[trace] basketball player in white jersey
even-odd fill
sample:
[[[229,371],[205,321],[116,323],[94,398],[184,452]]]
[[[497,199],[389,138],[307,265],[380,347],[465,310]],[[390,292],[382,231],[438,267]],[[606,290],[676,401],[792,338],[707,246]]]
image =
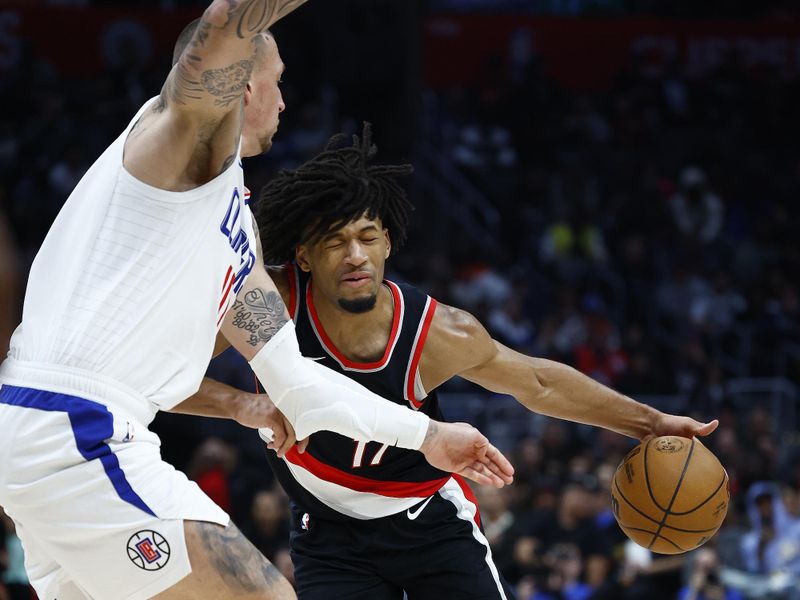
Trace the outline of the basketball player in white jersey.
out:
[[[338,374],[301,357],[291,320],[260,258],[239,159],[267,151],[284,107],[278,85],[283,68],[274,40],[264,31],[305,0],[215,0],[206,10],[157,97],[146,104],[79,182],[50,230],[31,268],[21,324],[13,336],[8,359],[0,367],[0,503],[14,520],[26,553],[26,569],[41,600],[179,598],[295,598],[291,587],[240,533],[226,514],[181,474],[160,459],[159,438],[146,428],[158,410],[224,415],[279,430],[284,417],[300,438],[328,428],[351,437],[420,450],[434,466],[498,485],[511,481],[511,465],[474,429],[435,422],[384,400]],[[282,415],[262,407],[227,405],[218,397],[199,403],[190,397],[199,387],[219,330],[247,359]]]

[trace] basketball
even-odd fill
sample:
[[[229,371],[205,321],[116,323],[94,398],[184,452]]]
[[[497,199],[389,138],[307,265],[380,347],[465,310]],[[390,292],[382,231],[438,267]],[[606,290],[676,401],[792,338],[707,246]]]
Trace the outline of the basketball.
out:
[[[727,474],[717,458],[699,440],[673,436],[663,436],[641,443],[628,454],[616,470],[612,484],[612,507],[617,522],[626,535],[638,544],[658,554],[678,554],[697,548],[711,538],[721,525],[726,515],[730,499]]]

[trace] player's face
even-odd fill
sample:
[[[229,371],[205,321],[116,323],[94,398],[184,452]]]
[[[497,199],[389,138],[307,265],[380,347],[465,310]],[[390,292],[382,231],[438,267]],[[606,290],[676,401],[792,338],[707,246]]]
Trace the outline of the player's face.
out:
[[[380,220],[362,217],[334,231],[315,243],[302,246],[297,250],[297,260],[301,268],[312,273],[315,291],[348,312],[358,313],[370,311],[375,305],[379,288],[383,279],[385,262],[390,253],[390,242],[388,233]]]
[[[277,131],[279,123],[279,115],[285,108],[280,88],[280,82],[284,68],[275,40],[270,36],[263,34],[259,49],[259,61],[254,70],[249,83],[249,92],[246,96],[243,133],[243,156],[251,156],[261,154],[270,149],[273,137]]]

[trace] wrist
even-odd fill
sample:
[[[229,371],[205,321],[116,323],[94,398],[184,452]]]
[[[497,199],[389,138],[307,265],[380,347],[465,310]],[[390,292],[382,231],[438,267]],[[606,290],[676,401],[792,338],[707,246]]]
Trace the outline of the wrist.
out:
[[[427,429],[422,443],[418,450],[424,454],[428,452],[431,448],[435,446],[437,442],[436,439],[438,437],[439,429],[439,424],[431,418],[428,423]]]

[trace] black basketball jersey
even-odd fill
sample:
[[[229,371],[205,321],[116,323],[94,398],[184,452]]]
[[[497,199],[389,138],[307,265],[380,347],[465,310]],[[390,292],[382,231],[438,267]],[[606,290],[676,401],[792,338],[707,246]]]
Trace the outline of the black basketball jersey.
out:
[[[282,485],[299,510],[314,516],[336,520],[380,518],[406,510],[434,493],[446,483],[450,475],[431,466],[421,453],[376,442],[365,443],[331,432],[323,431],[311,435],[306,453],[300,454],[294,447],[282,460],[273,452],[267,453],[270,464]],[[413,410],[420,410],[434,419],[442,420],[435,392],[425,395],[419,376],[419,362],[437,302],[414,287],[385,281],[394,301],[394,312],[390,336],[383,356],[373,363],[358,363],[348,360],[333,344],[316,314],[311,293],[312,278],[294,265],[286,266],[291,288],[289,311],[295,323],[300,349],[303,355],[351,378],[382,397]]]

